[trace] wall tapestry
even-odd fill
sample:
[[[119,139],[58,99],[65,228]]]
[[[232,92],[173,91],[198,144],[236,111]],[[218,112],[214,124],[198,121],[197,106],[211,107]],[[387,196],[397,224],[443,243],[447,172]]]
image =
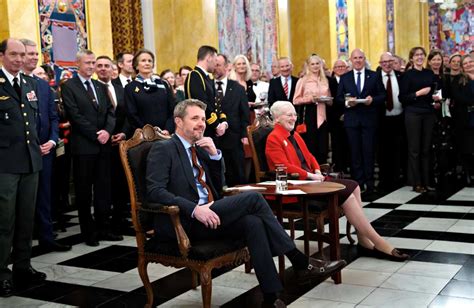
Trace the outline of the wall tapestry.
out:
[[[49,65],[54,69],[56,76],[56,81],[60,81],[66,74],[71,76],[71,72],[75,70],[76,66],[76,55],[79,50],[87,48],[87,36],[85,6],[85,0],[38,0],[38,4],[40,27],[41,49],[44,63]]]
[[[386,15],[387,23],[386,27],[387,33],[387,49],[390,53],[395,54],[395,43],[394,22],[394,0],[386,0]]]
[[[450,55],[457,52],[463,54],[467,53],[474,48],[474,2],[471,0],[450,0],[442,4],[432,3],[429,4],[429,22],[430,44],[430,49],[441,49],[445,54]]]
[[[271,63],[277,56],[277,21],[276,0],[217,0],[219,52],[227,55],[231,61],[236,55],[241,54],[246,55],[250,62],[259,63],[262,67],[262,71],[269,74],[271,70]]]
[[[336,0],[336,24],[337,46],[337,50],[338,58],[343,59],[347,59],[349,50],[349,36],[348,17],[347,0]]]

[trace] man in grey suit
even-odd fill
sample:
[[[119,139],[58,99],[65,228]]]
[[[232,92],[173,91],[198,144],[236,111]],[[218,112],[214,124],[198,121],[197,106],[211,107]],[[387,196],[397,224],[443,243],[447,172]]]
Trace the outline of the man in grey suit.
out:
[[[192,241],[226,238],[230,240],[243,239],[249,249],[255,271],[265,298],[265,304],[271,305],[276,304],[280,306],[285,305],[277,298],[279,293],[283,288],[278,276],[272,257],[278,255],[286,255],[292,263],[299,281],[303,283],[314,278],[320,278],[330,275],[345,265],[345,261],[334,261],[330,262],[309,258],[300,252],[275,217],[262,195],[253,192],[222,198],[221,151],[216,148],[212,138],[203,136],[206,126],[205,103],[195,99],[187,99],[177,104],[174,110],[174,118],[176,126],[175,134],[168,140],[157,142],[150,151],[147,162],[147,200],[153,202],[158,202],[165,205],[177,205],[180,209],[180,218],[183,226]],[[160,234],[160,238],[177,238],[168,216],[157,215],[155,222],[155,233]]]
[[[78,210],[81,233],[86,244],[90,246],[99,246],[99,240],[117,241],[122,239],[122,237],[111,233],[109,224],[111,207],[110,163],[111,143],[111,138],[115,125],[114,109],[105,85],[91,78],[95,70],[96,56],[89,50],[84,50],[79,52],[77,56],[78,74],[62,85],[61,92],[67,115],[71,124],[71,149],[73,157],[73,175],[75,188],[76,204]],[[92,197],[94,209],[94,219],[91,213]]]
[[[34,79],[20,73],[25,57],[25,46],[18,40],[9,38],[0,43],[0,60],[4,63],[0,73],[0,216],[0,297],[6,297],[11,296],[13,291],[12,277],[15,286],[27,283],[38,283],[46,280],[46,275],[33,269],[30,262],[31,254],[32,236],[39,172],[42,167],[42,161],[39,140],[36,129],[36,120],[38,113],[37,85]],[[7,266],[11,257],[13,274]]]

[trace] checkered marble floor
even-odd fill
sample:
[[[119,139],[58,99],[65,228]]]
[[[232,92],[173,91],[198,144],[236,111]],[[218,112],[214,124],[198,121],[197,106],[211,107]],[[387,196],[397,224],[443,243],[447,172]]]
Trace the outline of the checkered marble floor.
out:
[[[288,260],[285,290],[281,297],[291,307],[474,307],[474,188],[467,187],[450,193],[415,193],[407,186],[364,205],[364,211],[378,232],[397,247],[412,255],[409,262],[399,263],[358,256],[354,246],[349,245],[345,234],[341,234],[342,257],[348,261],[348,266],[342,270],[342,284],[336,285],[330,279],[301,287],[292,283],[293,273]],[[59,233],[59,241],[73,245],[72,251],[59,253],[47,253],[34,246],[32,263],[35,268],[48,274],[46,283],[17,291],[13,297],[0,299],[0,307],[143,307],[146,297],[136,267],[137,261],[135,240],[132,229],[121,242],[101,242],[99,247],[89,247],[80,242],[77,212],[69,212],[70,218],[66,232]],[[255,274],[246,274],[242,266],[234,269],[223,269],[214,272],[212,302],[214,307],[259,307],[262,297]],[[185,269],[175,269],[153,264],[149,268],[150,278],[153,282],[156,304],[165,307],[201,307],[201,289],[192,290],[190,284],[190,272]],[[302,248],[302,224],[297,222],[297,246]],[[319,256],[316,243],[311,241],[311,253]],[[345,218],[340,218],[341,232],[345,232]],[[326,248],[322,254],[329,255]]]

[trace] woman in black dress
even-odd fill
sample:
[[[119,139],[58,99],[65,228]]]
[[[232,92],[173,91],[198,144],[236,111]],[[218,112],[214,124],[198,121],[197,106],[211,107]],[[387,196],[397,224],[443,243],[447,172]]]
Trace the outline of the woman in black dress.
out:
[[[462,168],[466,176],[467,185],[472,185],[470,175],[472,174],[474,166],[474,58],[468,54],[463,57],[461,62],[462,68],[462,73],[454,79],[451,84],[451,94],[455,104],[453,107],[452,113],[454,122],[454,127],[457,152],[458,157],[457,158],[458,163]]]
[[[410,50],[409,59],[413,66],[403,75],[400,87],[399,98],[404,107],[405,113],[405,122],[407,134],[408,152],[408,183],[413,186],[413,190],[419,193],[425,192],[433,189],[429,186],[430,162],[430,150],[432,138],[432,132],[436,119],[433,105],[434,101],[439,101],[440,97],[433,95],[437,84],[436,78],[432,70],[424,68],[424,63],[426,56],[426,52],[423,47],[415,47]]]
[[[172,133],[174,129],[173,115],[174,103],[173,93],[168,84],[157,76],[153,74],[154,62],[154,55],[150,50],[142,49],[135,54],[133,60],[133,66],[137,74],[135,80],[128,84],[125,88],[125,100],[128,120],[133,129],[141,128],[146,124],[157,126],[166,134]]]

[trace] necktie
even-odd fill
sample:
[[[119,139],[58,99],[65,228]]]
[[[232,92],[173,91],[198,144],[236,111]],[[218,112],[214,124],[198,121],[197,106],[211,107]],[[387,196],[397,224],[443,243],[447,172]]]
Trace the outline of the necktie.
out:
[[[391,77],[390,79],[391,74],[387,74],[386,76],[387,76],[386,90],[387,94],[386,104],[386,108],[389,112],[390,111],[393,109],[393,95],[391,81]]]
[[[214,201],[214,200],[211,189],[210,188],[204,180],[203,178],[204,174],[204,169],[198,164],[197,159],[196,147],[195,146],[191,146],[191,151],[192,163],[193,167],[197,169],[198,171],[197,179],[201,186],[207,190],[208,196],[208,202],[210,202]]]
[[[216,81],[217,86],[216,97],[216,108],[218,111],[219,112],[221,111],[221,107],[222,101],[224,97],[223,88],[222,89],[223,82],[221,81]]]
[[[87,92],[89,96],[96,105],[97,103],[97,102],[93,91],[90,83],[87,79],[84,83],[85,84],[87,88]]]
[[[307,164],[303,154],[294,137],[294,135],[290,135],[288,138],[292,144],[294,148],[301,163],[301,167],[305,170],[309,172],[312,172]]]
[[[285,77],[283,88],[287,99],[288,98],[289,98],[288,80],[288,79],[289,78]]]
[[[117,104],[113,97],[112,93],[113,89],[111,84],[105,84],[107,85],[107,89],[108,95],[112,104],[114,108],[115,110],[117,106]]]
[[[357,72],[357,79],[356,83],[357,89],[359,96],[361,93],[361,72],[359,72],[361,71]]]
[[[18,82],[18,78],[16,77],[14,77],[13,80],[13,87],[15,91],[18,95],[19,99],[21,100],[21,88]]]

